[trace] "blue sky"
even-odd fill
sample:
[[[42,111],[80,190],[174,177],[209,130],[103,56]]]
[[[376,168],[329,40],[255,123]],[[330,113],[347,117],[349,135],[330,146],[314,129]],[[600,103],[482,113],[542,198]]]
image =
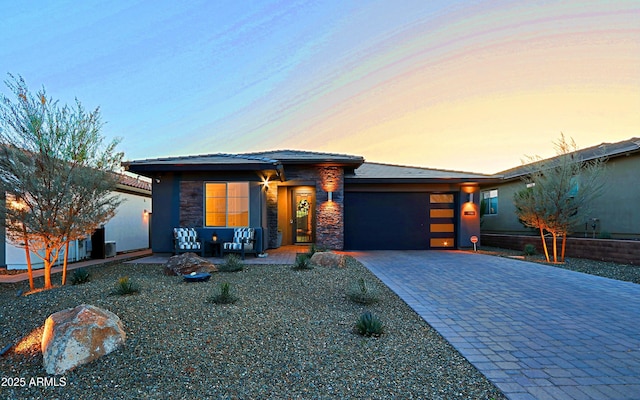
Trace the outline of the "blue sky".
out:
[[[128,159],[225,152],[243,152],[286,148],[363,155],[366,160],[428,167],[491,173],[519,165],[526,155],[553,156],[553,142],[562,132],[583,147],[640,136],[640,4],[636,1],[355,1],[81,1],[18,2],[0,0],[0,73],[21,74],[33,91],[45,86],[50,96],[70,104],[76,96],[88,109],[100,106],[105,124],[103,135],[124,138],[120,147]]]

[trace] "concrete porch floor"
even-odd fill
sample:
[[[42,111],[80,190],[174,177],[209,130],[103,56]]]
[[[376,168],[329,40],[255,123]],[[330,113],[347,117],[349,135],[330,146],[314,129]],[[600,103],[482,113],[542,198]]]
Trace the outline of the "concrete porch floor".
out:
[[[257,257],[253,254],[246,254],[244,262],[246,264],[260,264],[264,265],[269,264],[294,264],[297,253],[303,253],[308,251],[309,247],[308,245],[289,245],[274,249],[268,249],[265,253],[267,257]],[[126,262],[153,264],[164,264],[173,254],[154,254],[144,257],[128,261]],[[221,257],[205,257],[206,259],[211,261],[215,264],[221,263],[225,260]]]

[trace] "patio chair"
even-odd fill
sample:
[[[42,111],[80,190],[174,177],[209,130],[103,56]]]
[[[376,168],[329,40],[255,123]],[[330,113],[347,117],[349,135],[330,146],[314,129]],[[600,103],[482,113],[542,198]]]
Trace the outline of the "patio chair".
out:
[[[222,256],[224,257],[225,253],[240,253],[243,260],[245,259],[245,253],[253,253],[257,255],[255,235],[255,228],[235,228],[232,242],[224,242],[222,248]]]
[[[193,228],[173,228],[174,238],[174,254],[190,252],[199,253],[204,258],[204,247],[201,241],[198,237],[197,231]]]

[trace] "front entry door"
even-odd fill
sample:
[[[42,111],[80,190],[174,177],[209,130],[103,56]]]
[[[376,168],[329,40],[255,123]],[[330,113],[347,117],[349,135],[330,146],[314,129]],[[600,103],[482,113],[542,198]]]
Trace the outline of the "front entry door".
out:
[[[299,188],[293,191],[293,199],[292,204],[294,208],[292,211],[292,230],[294,243],[313,243],[315,234],[314,230],[315,224],[314,218],[315,212],[315,197],[312,190]]]

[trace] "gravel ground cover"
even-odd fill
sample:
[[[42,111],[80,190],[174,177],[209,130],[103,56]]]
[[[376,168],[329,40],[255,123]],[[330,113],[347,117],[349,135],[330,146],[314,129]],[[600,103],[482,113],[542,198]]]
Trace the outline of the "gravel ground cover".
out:
[[[17,297],[17,291],[29,289],[27,283],[0,286],[1,348],[33,332],[35,337],[47,316],[54,312],[85,303],[112,311],[122,319],[127,335],[126,346],[92,363],[81,366],[54,381],[37,384],[37,378],[45,376],[38,340],[13,348],[0,358],[0,376],[5,384],[0,390],[0,398],[119,399],[141,398],[162,399],[336,399],[505,399],[502,393],[400,299],[359,263],[351,258],[346,269],[319,268],[297,271],[286,265],[246,266],[241,272],[215,273],[209,282],[187,283],[180,277],[163,276],[161,265],[127,264],[90,267],[91,281],[81,285],[60,287],[53,290]],[[349,287],[361,277],[378,287],[380,301],[372,305],[353,303],[346,295]],[[379,337],[365,338],[354,332],[356,320],[364,311],[371,311],[383,321],[386,331]],[[230,306],[207,302],[222,282],[228,282],[239,300]],[[122,275],[141,285],[140,293],[128,296],[110,295],[114,285]],[[25,386],[7,387],[7,378],[24,378]]]
[[[492,255],[506,257],[522,257],[523,260],[540,263],[546,265],[604,277],[612,279],[631,282],[640,284],[640,266],[579,258],[571,258],[567,257],[564,263],[555,264],[551,263],[547,263],[543,254],[525,255],[522,251],[507,249],[488,247],[484,247],[477,252]]]

